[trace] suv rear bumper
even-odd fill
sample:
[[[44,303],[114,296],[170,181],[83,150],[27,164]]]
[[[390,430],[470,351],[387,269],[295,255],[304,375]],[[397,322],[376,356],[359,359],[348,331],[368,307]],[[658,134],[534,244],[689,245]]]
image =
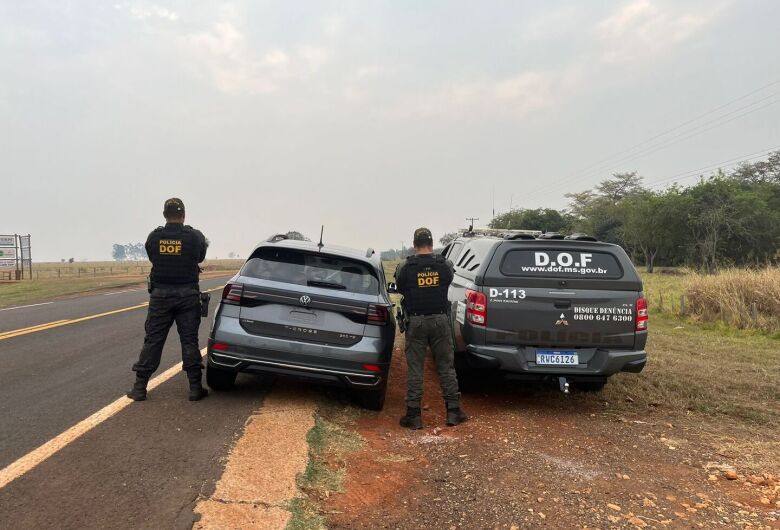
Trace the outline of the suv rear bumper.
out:
[[[261,358],[256,355],[245,355],[241,353],[225,351],[216,351],[209,349],[206,362],[211,366],[226,371],[261,373],[284,376],[359,389],[368,389],[380,387],[386,379],[387,367],[382,367],[382,372],[363,372],[290,363],[274,359]]]
[[[527,347],[497,346],[467,345],[465,355],[469,365],[475,368],[494,369],[509,373],[534,375],[601,376],[609,376],[619,372],[627,372],[638,373],[642,371],[647,361],[647,353],[643,350],[634,351],[601,349],[590,348],[566,350],[578,353],[580,364],[576,366],[553,366],[536,364],[536,354],[537,348]]]

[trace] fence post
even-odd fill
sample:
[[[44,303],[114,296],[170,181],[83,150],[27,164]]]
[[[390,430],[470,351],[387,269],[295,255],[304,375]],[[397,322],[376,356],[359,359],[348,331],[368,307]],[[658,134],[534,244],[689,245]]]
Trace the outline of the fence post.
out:
[[[81,268],[79,268],[81,267],[77,268],[77,277],[80,277],[81,272]]]
[[[661,312],[663,311],[663,300],[664,302],[663,295],[663,291],[661,291],[659,297],[659,305],[658,309],[660,313]]]
[[[61,278],[61,269],[58,268],[57,273],[58,271],[58,278]]]
[[[683,293],[680,298],[680,315],[683,316],[685,315],[685,296]]]

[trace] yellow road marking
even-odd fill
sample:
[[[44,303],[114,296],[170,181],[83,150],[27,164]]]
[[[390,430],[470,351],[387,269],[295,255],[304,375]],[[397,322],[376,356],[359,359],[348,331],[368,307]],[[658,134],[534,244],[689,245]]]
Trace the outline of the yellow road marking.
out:
[[[0,339],[4,336],[9,334],[23,332],[23,331],[28,332],[36,330],[41,327],[48,326],[54,324],[65,322],[67,320],[61,320],[54,322],[41,324],[24,328],[4,332],[0,332]]]
[[[90,320],[141,308],[146,307],[150,304],[147,302],[137,305],[88,316],[74,319],[61,320],[57,321],[0,333],[0,340],[3,340],[32,333],[46,330]],[[225,286],[218,287],[206,290],[203,292],[211,292],[220,290]]]
[[[123,396],[68,429],[32,451],[23,456],[0,471],[0,489],[31,470],[44,461],[95,427],[116,414],[133,402],[130,398]],[[171,378],[182,369],[182,363],[180,362],[152,379],[147,386],[149,392]],[[205,354],[207,348],[202,348],[201,355]]]
[[[10,331],[0,335],[0,340],[3,340],[15,337],[46,330],[77,323],[94,319],[115,314],[133,310],[148,306],[148,302],[138,305],[79,318],[75,319],[57,321],[30,328],[26,328]]]

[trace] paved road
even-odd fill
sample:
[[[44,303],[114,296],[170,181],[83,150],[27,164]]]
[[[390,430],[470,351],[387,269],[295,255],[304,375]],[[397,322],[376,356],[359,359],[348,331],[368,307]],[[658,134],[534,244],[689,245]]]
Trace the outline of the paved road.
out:
[[[187,379],[181,372],[152,392],[146,402],[132,404],[0,490],[0,526],[17,528],[74,527],[155,528],[189,527],[192,522],[192,505],[200,492],[220,474],[220,459],[250,413],[259,406],[268,388],[253,377],[240,378],[237,391],[226,395],[213,395],[197,404],[187,401]],[[141,307],[84,320],[80,319],[136,306],[149,300],[145,290],[77,297],[48,304],[0,312],[0,419],[0,470],[123,395],[134,379],[130,369],[142,344],[146,309]],[[180,349],[176,332],[172,328],[158,374],[180,361]],[[2,335],[10,331],[63,320],[76,322],[22,335]],[[218,278],[201,282],[202,289],[219,288],[227,278]],[[211,320],[204,319],[200,332],[201,346],[205,345]],[[216,303],[210,304],[212,317]]]

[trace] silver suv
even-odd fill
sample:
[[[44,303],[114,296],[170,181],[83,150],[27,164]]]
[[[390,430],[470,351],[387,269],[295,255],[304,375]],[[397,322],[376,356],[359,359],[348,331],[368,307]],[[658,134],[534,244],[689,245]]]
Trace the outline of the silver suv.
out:
[[[207,384],[215,391],[229,390],[233,385],[238,372],[264,373],[305,379],[320,383],[341,385],[353,389],[360,403],[366,408],[381,410],[384,404],[388,374],[395,337],[395,322],[380,258],[370,249],[364,252],[275,236],[255,248],[239,272],[225,286],[209,339],[207,361]]]

